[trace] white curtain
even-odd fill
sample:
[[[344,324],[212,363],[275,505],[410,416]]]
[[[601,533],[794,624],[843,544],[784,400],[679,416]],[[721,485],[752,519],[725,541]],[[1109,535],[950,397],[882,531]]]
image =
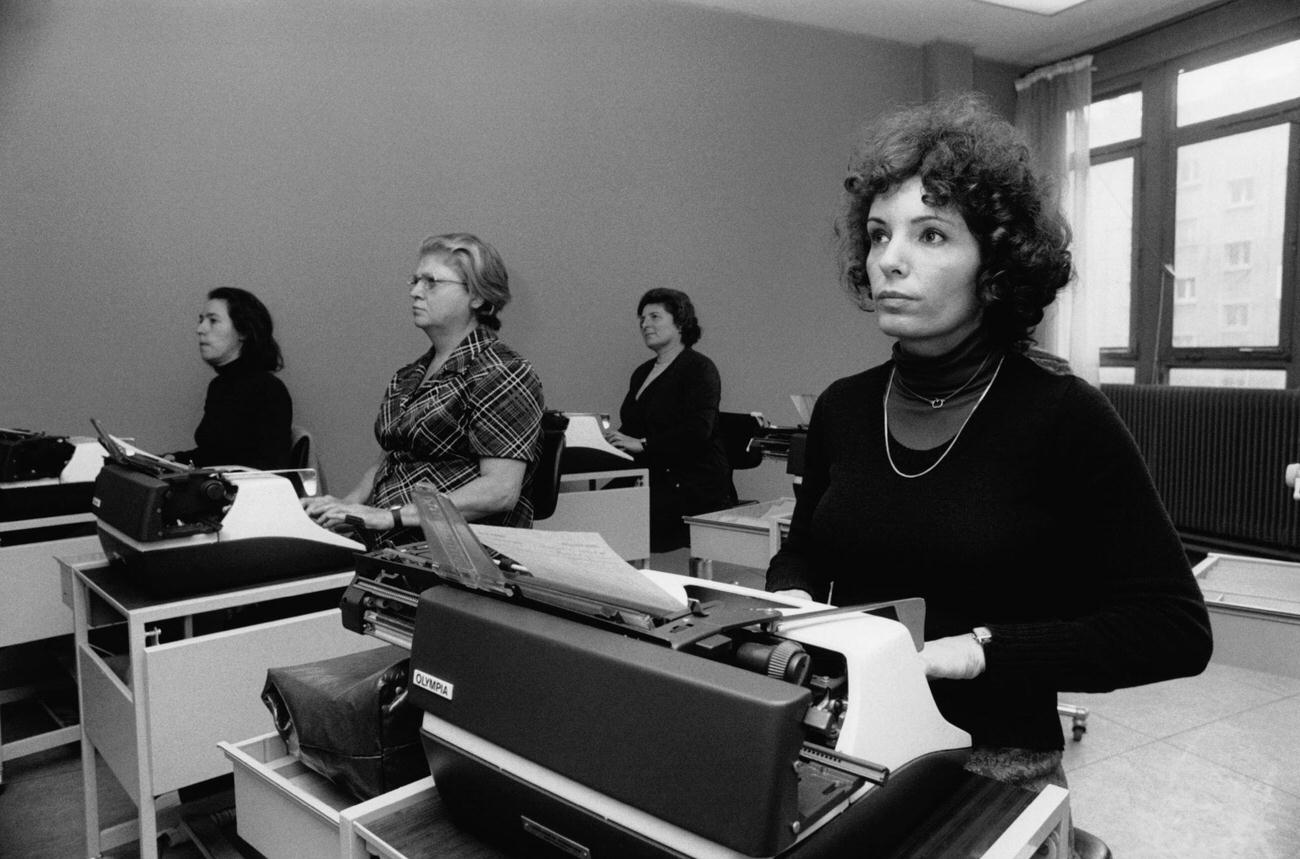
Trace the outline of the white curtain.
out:
[[[1077,279],[1059,295],[1036,333],[1041,347],[1068,360],[1074,373],[1095,385],[1098,381],[1098,315],[1090,306],[1086,266],[1086,210],[1089,160],[1088,111],[1091,102],[1092,58],[1089,54],[1032,71],[1017,80],[1016,126],[1024,133],[1041,169],[1055,180],[1056,200],[1072,229],[1073,239],[1071,248]]]

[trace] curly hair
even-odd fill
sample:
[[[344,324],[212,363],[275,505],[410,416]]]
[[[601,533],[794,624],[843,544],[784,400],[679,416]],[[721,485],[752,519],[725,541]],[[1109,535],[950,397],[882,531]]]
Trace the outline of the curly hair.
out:
[[[976,278],[977,295],[983,310],[983,324],[996,341],[1023,349],[1033,342],[1032,333],[1058,292],[1071,280],[1070,229],[1051,201],[1049,181],[1033,172],[1028,146],[1014,127],[992,111],[983,97],[970,93],[891,112],[873,124],[855,149],[844,184],[841,212],[836,222],[842,283],[863,309],[873,310],[867,259],[870,244],[866,224],[874,199],[913,177],[920,177],[928,206],[956,208],[979,244],[981,262]]]
[[[498,314],[511,300],[507,269],[499,253],[492,245],[470,233],[449,233],[427,237],[421,243],[418,257],[436,256],[463,278],[471,297],[480,299],[481,303],[474,311],[478,324],[497,331],[502,325]]]
[[[679,290],[661,287],[648,290],[640,299],[637,306],[638,318],[647,304],[660,304],[669,312],[680,331],[683,345],[689,347],[698,342],[702,334],[702,329],[698,321],[693,303],[687,294]]]
[[[271,315],[263,303],[252,292],[236,287],[222,286],[210,290],[206,297],[210,300],[221,300],[226,303],[228,315],[235,330],[242,338],[240,357],[253,366],[273,372],[280,370],[284,365],[281,349],[274,336],[274,327]]]

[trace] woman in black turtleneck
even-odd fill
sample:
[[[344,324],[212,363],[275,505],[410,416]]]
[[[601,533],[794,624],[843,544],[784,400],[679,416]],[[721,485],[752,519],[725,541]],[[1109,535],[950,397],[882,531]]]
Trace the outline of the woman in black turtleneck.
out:
[[[1056,709],[1057,691],[1097,692],[1195,674],[1204,668],[1212,647],[1206,610],[1180,543],[1129,434],[1100,392],[1074,376],[1051,374],[1024,356],[1035,324],[1071,275],[1068,228],[1050,206],[1017,133],[972,96],[900,111],[877,124],[853,159],[839,226],[846,284],[895,342],[892,361],[836,382],[820,396],[810,421],[804,476],[787,543],[771,562],[766,586],[847,605],[916,596],[926,599],[926,643],[921,655],[937,703],[947,719],[973,735],[969,770],[1030,787],[1062,782],[1063,735]]]
[[[274,373],[283,367],[282,352],[274,337],[272,318],[263,303],[248,291],[232,287],[219,287],[209,292],[196,329],[201,357],[217,371],[208,387],[202,419],[194,434],[197,447],[171,455],[177,460],[198,466],[239,465],[260,469],[290,468],[292,402],[286,387]]]

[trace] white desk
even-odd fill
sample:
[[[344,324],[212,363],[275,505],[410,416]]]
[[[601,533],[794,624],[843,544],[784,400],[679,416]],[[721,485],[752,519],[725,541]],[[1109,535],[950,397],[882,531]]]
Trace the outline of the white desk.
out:
[[[650,556],[650,529],[649,472],[643,468],[563,474],[560,478],[560,490],[554,515],[535,523],[534,527],[540,530],[598,532],[620,557],[629,561],[643,561]],[[635,485],[612,488],[606,486],[611,480],[629,478]]]
[[[763,569],[780,547],[783,536],[788,533],[789,519],[794,507],[794,498],[781,498],[771,501],[759,502],[685,518],[690,534],[690,575],[712,579],[712,560]]]
[[[79,554],[95,551],[100,547],[93,530],[94,516],[86,513],[0,522],[0,614],[0,649],[72,633],[72,611],[63,601],[56,555]],[[77,725],[66,725],[32,736],[5,743],[0,725],[0,783],[3,783],[3,763],[7,761],[76,741],[81,737]],[[0,690],[0,704],[27,699],[37,694],[30,684],[22,684]]]
[[[164,600],[145,594],[100,554],[60,559],[71,575],[82,733],[82,759],[88,856],[99,857],[103,850],[139,839],[142,859],[158,859],[158,798],[178,789],[231,771],[217,744],[221,740],[263,732],[273,722],[260,697],[267,668],[313,661],[381,645],[379,641],[345,630],[337,607],[195,635],[194,622],[197,615],[346,587],[354,575],[348,571],[264,584],[224,592]],[[96,756],[101,756],[139,810],[138,820],[100,829]],[[175,640],[159,643],[156,629],[165,621],[184,630]],[[125,644],[116,653],[104,630],[124,633]],[[108,645],[92,646],[91,630]]]
[[[279,736],[272,731],[237,744],[221,743],[222,749],[234,764],[238,836],[270,859],[340,856],[344,859],[428,859],[433,856],[460,859],[510,859],[510,854],[455,826],[447,817],[431,776],[360,803],[343,795],[337,787],[310,771],[289,754]],[[978,854],[983,859],[1028,859],[1055,832],[1061,844],[1070,826],[1069,791],[1049,784],[1010,819],[980,804],[962,808],[957,819],[930,819],[936,831],[926,830],[914,850],[901,854],[908,859],[936,855],[932,836],[945,837],[940,830],[949,825],[948,836],[961,836],[971,843],[988,845]]]

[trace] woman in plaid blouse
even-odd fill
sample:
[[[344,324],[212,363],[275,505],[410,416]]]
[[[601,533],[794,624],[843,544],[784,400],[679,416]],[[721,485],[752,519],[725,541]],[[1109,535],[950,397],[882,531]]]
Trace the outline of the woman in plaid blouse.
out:
[[[426,480],[447,495],[468,520],[527,527],[533,518],[528,489],[540,449],[540,420],[544,407],[541,383],[531,364],[497,338],[500,311],[510,299],[507,270],[494,247],[467,233],[432,236],[422,243],[416,272],[410,279],[413,322],[428,335],[432,348],[394,374],[385,391],[374,430],[384,453],[347,495],[303,499],[304,507],[316,522],[328,527],[361,524],[378,539],[399,542],[422,539],[411,489]]]

